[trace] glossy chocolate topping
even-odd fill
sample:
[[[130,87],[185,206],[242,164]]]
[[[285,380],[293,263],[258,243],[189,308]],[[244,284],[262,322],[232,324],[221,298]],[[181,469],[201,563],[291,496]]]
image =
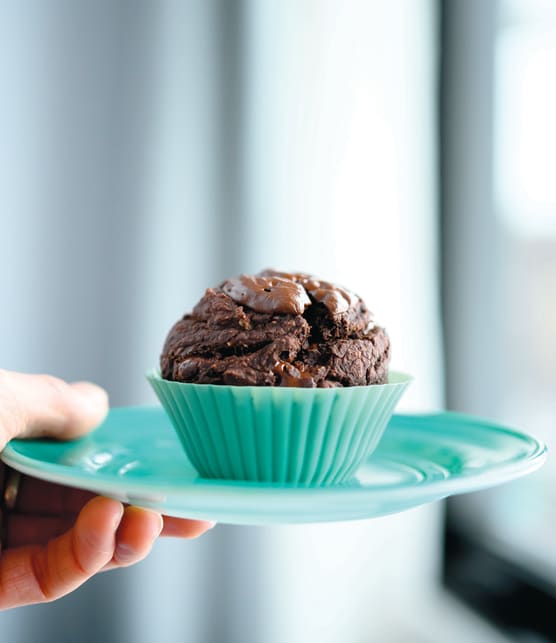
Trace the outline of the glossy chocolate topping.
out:
[[[350,307],[355,305],[359,299],[357,295],[347,289],[325,281],[318,280],[306,273],[289,273],[276,271],[271,269],[267,269],[258,274],[264,277],[276,277],[289,280],[299,284],[305,289],[314,300],[325,305],[332,315],[336,315],[347,311]]]
[[[299,273],[278,271],[273,269],[265,269],[257,274],[264,277],[278,277],[299,283],[301,283],[305,280],[313,279],[312,275],[305,273]]]
[[[312,304],[303,286],[291,280],[276,276],[254,276],[243,275],[227,280],[222,286],[222,290],[235,302],[247,306],[256,312],[269,313],[302,314],[307,306]]]

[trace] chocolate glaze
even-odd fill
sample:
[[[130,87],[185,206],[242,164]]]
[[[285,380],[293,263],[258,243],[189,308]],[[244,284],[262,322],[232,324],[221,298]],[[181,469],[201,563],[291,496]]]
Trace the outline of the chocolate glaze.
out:
[[[258,274],[264,277],[276,277],[284,279],[300,284],[315,301],[321,303],[326,306],[330,313],[334,315],[345,312],[356,304],[360,298],[354,293],[343,287],[325,281],[319,280],[308,274],[304,273],[291,273],[276,271],[271,269],[267,269]]]
[[[292,280],[274,276],[254,276],[243,275],[228,280],[222,285],[222,289],[234,302],[247,306],[256,312],[265,313],[278,313],[301,314],[311,302],[303,286]]]

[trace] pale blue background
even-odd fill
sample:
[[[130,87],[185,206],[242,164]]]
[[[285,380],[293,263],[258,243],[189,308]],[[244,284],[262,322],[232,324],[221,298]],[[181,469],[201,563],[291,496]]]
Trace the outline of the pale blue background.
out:
[[[273,0],[157,2],[3,0],[0,4],[0,192],[1,196],[0,279],[0,358],[2,367],[98,381],[108,389],[115,406],[153,401],[143,373],[156,362],[167,329],[211,285],[231,274],[273,267],[310,271],[351,286],[362,294],[392,337],[395,367],[416,376],[403,408],[428,409],[442,406],[436,211],[436,5],[433,1],[359,2]],[[420,623],[436,583],[440,554],[440,508],[435,506],[374,522],[274,529],[219,527],[197,542],[160,541],[149,559],[134,569],[101,575],[72,595],[52,605],[25,608],[0,615],[1,639],[23,643],[108,642],[293,643],[419,640],[414,628]]]

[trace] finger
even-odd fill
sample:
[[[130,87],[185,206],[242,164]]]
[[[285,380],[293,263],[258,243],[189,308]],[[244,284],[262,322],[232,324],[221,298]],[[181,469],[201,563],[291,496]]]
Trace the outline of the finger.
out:
[[[16,508],[18,512],[30,514],[35,513],[44,516],[55,516],[68,513],[77,514],[89,500],[96,496],[92,492],[44,481],[27,476],[22,476],[19,486]]]
[[[216,523],[211,521],[207,521],[184,519],[166,516],[163,517],[164,525],[161,535],[167,537],[173,537],[191,539],[199,537],[214,527]]]
[[[117,501],[101,497],[97,497],[90,501],[82,510],[73,528],[51,542],[45,547],[24,547],[8,550],[0,557],[0,609],[21,605],[54,600],[74,590],[105,566],[113,557],[116,544],[116,532],[123,515],[123,506]]]
[[[159,535],[159,525],[158,514],[133,507],[127,507],[116,537],[118,543],[115,555],[116,562],[127,565],[140,560],[148,554],[150,547],[143,545],[149,542],[149,531],[151,527],[154,534],[153,540],[158,536],[192,539],[199,537],[215,526],[215,522],[184,519],[163,516],[163,530]],[[42,545],[62,534],[72,526],[76,520],[79,509],[72,513],[62,511],[57,515],[44,515],[16,513],[10,515],[6,531],[5,546],[10,548],[31,545]],[[126,548],[131,548],[131,560],[126,558]],[[144,511],[144,516],[138,513]]]
[[[201,535],[216,524],[208,521],[199,521],[161,516],[155,512],[132,506],[126,508],[117,536],[118,543],[114,557],[102,570],[107,571],[115,568],[130,565],[140,561],[149,553],[155,540],[158,535],[185,538],[195,538]],[[160,533],[161,521],[164,525]]]
[[[87,502],[96,495],[91,492],[40,480],[25,475],[21,480],[18,494],[17,509],[19,513],[58,517],[62,514],[77,514]],[[167,537],[173,537],[190,539],[199,537],[215,526],[215,522],[163,516],[163,528],[161,535]]]
[[[159,536],[163,526],[162,516],[157,512],[133,506],[127,506],[115,539],[117,543],[112,563],[118,566],[127,566],[138,562],[146,557],[150,551],[155,540]]]
[[[108,399],[105,391],[93,384],[85,382],[70,384],[60,379],[47,375],[30,375],[0,370],[0,451],[13,437],[42,437],[47,436],[60,439],[71,439],[84,434],[102,421],[108,411]]]
[[[58,516],[43,516],[20,514],[12,514],[7,521],[5,539],[3,545],[7,548],[11,548],[32,545],[45,545],[51,540],[59,536],[72,527],[76,520],[78,514],[65,514]]]

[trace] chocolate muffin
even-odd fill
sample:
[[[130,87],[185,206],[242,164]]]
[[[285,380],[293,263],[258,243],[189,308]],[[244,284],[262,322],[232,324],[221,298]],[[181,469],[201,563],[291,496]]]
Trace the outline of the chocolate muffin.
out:
[[[187,314],[172,327],[166,339],[160,361],[162,378],[173,381],[209,384],[319,388],[346,387],[387,383],[390,354],[390,341],[384,329],[374,323],[372,315],[361,298],[349,290],[303,273],[289,273],[266,270],[254,276],[243,275],[229,279],[216,288],[209,288],[191,313]]]

